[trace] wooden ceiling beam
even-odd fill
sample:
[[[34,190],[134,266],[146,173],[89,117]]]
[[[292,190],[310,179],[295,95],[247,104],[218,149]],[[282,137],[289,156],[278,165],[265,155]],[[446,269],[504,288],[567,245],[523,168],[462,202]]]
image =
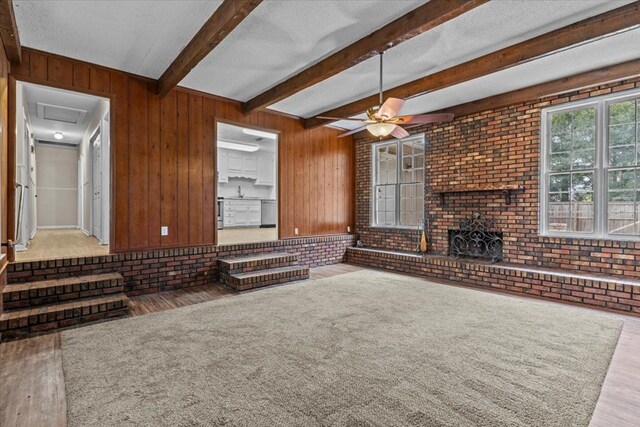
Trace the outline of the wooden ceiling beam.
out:
[[[552,96],[576,91],[591,87],[633,78],[640,77],[640,58],[615,65],[608,66],[524,88],[447,108],[436,113],[453,113],[456,117],[460,117],[485,111],[536,100]]]
[[[385,97],[407,98],[424,94],[468,81],[531,61],[570,47],[599,39],[623,30],[635,27],[640,24],[640,0],[621,7],[499,50],[441,71],[437,72],[385,91]],[[378,104],[378,95],[376,94],[318,114],[319,116],[349,117],[364,112],[370,107]],[[305,120],[305,128],[312,128],[325,124],[331,121],[312,117]]]
[[[11,63],[19,64],[21,61],[21,45],[14,13],[12,0],[0,0],[0,37],[2,40],[7,57]]]
[[[225,0],[221,4],[162,75],[158,81],[156,91],[158,95],[163,96],[173,89],[196,65],[228,36],[263,0]]]
[[[487,2],[489,0],[430,0],[429,2],[417,8],[346,47],[260,94],[245,103],[243,107],[246,113],[261,109],[291,96],[302,90],[329,78],[366,60],[391,47],[417,36]]]

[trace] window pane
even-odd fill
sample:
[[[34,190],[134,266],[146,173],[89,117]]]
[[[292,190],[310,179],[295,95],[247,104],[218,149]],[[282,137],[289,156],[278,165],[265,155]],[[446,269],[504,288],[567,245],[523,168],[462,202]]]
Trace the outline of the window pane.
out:
[[[609,128],[609,143],[611,147],[623,145],[630,145],[635,144],[635,124],[631,124],[611,125]]]
[[[553,153],[552,152],[550,160],[550,171],[561,171],[570,170],[571,166],[571,156],[570,158],[571,153],[567,151],[563,152]]]
[[[592,150],[577,150],[573,152],[572,169],[584,169],[593,168],[595,161],[595,151],[591,149]]]
[[[636,168],[630,168],[626,169],[609,171],[608,188],[608,231],[611,234],[626,235],[638,235],[640,230],[638,223],[638,194],[640,174]]]
[[[636,164],[636,154],[635,145],[627,145],[629,146],[610,147],[609,154],[609,165],[613,167],[626,166],[632,166]]]
[[[635,115],[636,113],[636,104],[635,100],[632,100],[609,105],[609,125],[615,125],[627,123],[632,123],[636,121]]]

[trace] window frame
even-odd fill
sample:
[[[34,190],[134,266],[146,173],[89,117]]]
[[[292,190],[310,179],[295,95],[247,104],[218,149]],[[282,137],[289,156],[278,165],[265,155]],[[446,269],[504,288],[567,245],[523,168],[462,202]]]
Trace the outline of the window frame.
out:
[[[609,172],[611,168],[609,160],[609,105],[640,98],[640,89],[626,91],[567,103],[542,109],[540,115],[540,142],[539,199],[539,235],[545,237],[578,238],[585,239],[615,241],[640,241],[640,235],[624,234],[610,234],[608,230],[609,184]],[[549,229],[547,210],[549,204],[550,148],[551,115],[555,113],[562,113],[584,109],[594,107],[596,116],[594,179],[593,188],[594,209],[593,232],[584,232],[570,231],[566,232]],[[631,166],[640,170],[640,161],[636,166]],[[624,167],[616,167],[613,169],[624,169]],[[637,146],[640,141],[636,141]]]
[[[370,189],[371,193],[370,210],[370,227],[380,229],[398,229],[411,230],[422,229],[425,217],[426,187],[426,142],[424,133],[410,135],[402,139],[380,141],[371,144],[371,185]],[[421,142],[423,146],[423,159],[424,163],[422,168],[423,172],[421,205],[422,207],[422,223],[415,225],[401,225],[401,188],[403,184],[412,184],[402,182],[402,144],[406,142],[415,140]],[[395,184],[390,184],[395,186],[395,215],[396,225],[376,224],[376,208],[377,198],[376,194],[378,165],[377,156],[377,148],[390,145],[396,145],[397,152],[396,175],[396,180]]]

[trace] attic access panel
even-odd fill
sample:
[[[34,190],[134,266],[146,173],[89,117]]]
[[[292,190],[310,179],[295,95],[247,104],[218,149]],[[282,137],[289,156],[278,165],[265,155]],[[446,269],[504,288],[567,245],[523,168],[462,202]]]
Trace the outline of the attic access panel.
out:
[[[79,124],[83,123],[88,111],[48,104],[37,102],[37,114],[39,118],[46,120],[55,121],[72,124]]]

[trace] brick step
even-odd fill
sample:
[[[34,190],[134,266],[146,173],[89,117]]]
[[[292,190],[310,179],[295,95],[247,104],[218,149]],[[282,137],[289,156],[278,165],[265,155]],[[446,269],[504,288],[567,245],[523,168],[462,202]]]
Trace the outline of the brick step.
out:
[[[224,284],[238,291],[242,291],[270,285],[285,283],[295,281],[308,279],[309,275],[309,268],[305,266],[290,266],[286,267],[274,268],[264,270],[241,273],[230,274],[223,283]]]
[[[83,323],[124,315],[128,312],[129,299],[123,292],[111,295],[85,299],[19,310],[5,312],[0,315],[0,332],[3,340],[22,337],[39,332],[76,325]]]
[[[263,253],[254,255],[221,259],[218,260],[218,265],[220,269],[232,274],[262,270],[269,268],[275,268],[291,266],[297,262],[297,255],[286,253]]]
[[[120,273],[108,273],[96,275],[89,275],[50,280],[23,283],[19,284],[10,284],[6,286],[2,293],[3,305],[5,310],[19,309],[63,302],[81,298],[86,298],[123,292],[124,288],[124,279]]]

